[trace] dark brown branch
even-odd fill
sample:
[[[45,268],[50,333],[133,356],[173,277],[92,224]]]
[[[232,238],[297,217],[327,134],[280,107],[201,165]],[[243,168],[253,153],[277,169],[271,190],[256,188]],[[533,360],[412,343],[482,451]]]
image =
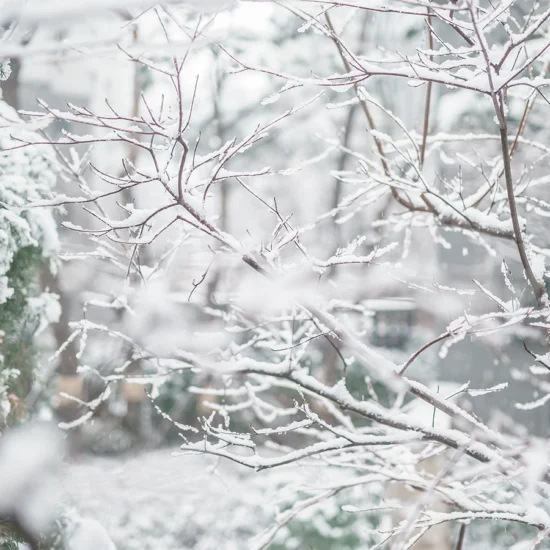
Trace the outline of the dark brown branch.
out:
[[[505,181],[510,213],[516,244],[525,273],[537,301],[537,305],[541,308],[547,304],[548,298],[544,287],[534,274],[527,253],[517,210],[511,166],[511,158],[508,140],[508,132],[506,116],[504,108],[505,104],[505,93],[502,89],[497,93],[494,83],[491,64],[483,35],[478,27],[476,17],[472,7],[469,7],[472,22],[477,38],[480,47],[485,60],[487,75],[491,92],[491,97],[499,125],[500,137],[504,168]]]
[[[500,127],[501,145],[503,156],[505,180],[509,206],[516,243],[522,264],[529,282],[534,293],[537,303],[540,308],[544,307],[547,301],[547,297],[545,288],[537,278],[534,273],[528,258],[519,219],[515,197],[511,168],[510,154],[508,145],[507,126],[505,122],[503,127]],[[502,110],[501,115],[504,120],[504,114],[501,103],[500,108]],[[501,102],[504,100],[501,93]]]
[[[455,550],[462,550],[465,537],[465,534],[467,525],[466,523],[462,523],[460,527],[459,534],[456,547],[455,546]]]
[[[420,167],[424,165],[426,146],[429,128],[430,112],[432,89],[433,84],[430,80],[427,85],[424,114],[422,143],[420,149]],[[429,47],[430,51],[433,50],[433,38],[432,31],[427,18]],[[431,11],[429,7],[427,10],[429,16]],[[432,60],[432,56],[430,56],[430,60]]]

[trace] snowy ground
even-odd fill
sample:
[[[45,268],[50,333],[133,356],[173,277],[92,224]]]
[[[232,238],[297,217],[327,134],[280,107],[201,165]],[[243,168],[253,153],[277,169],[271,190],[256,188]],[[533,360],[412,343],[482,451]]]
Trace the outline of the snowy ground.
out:
[[[83,456],[67,465],[63,482],[66,497],[83,517],[99,521],[106,529],[119,550],[247,550],[254,547],[255,538],[273,524],[277,505],[282,497],[287,502],[295,502],[297,486],[320,487],[337,481],[343,474],[333,470],[327,471],[323,466],[291,467],[257,473],[212,457],[198,456],[174,456],[178,449],[159,449],[125,457],[119,456],[105,457]],[[329,528],[320,516],[306,514],[304,520],[314,523],[318,532],[334,531],[322,545],[309,545],[309,538],[292,539],[287,536],[275,548],[289,550],[305,550],[310,547],[328,549],[370,548],[363,532],[369,528],[364,517],[352,524],[341,525],[342,529]],[[475,528],[471,526],[466,536],[469,550],[487,549],[487,540],[495,550],[503,550],[522,540],[525,533],[483,522]],[[357,495],[346,493],[341,502],[325,501],[319,506],[326,519],[334,516],[343,504],[352,503],[361,508],[367,507],[376,487],[372,485],[367,492],[359,486]],[[352,530],[361,544],[341,544],[345,535],[349,535]]]
[[[144,453],[133,457],[85,457],[68,465],[64,479],[64,488],[68,499],[74,503],[82,515],[96,519],[104,525],[119,550],[171,550],[224,548],[228,550],[247,548],[249,540],[262,531],[267,519],[273,516],[274,509],[271,478],[271,473],[258,474],[217,461],[211,457],[175,456],[169,448]]]

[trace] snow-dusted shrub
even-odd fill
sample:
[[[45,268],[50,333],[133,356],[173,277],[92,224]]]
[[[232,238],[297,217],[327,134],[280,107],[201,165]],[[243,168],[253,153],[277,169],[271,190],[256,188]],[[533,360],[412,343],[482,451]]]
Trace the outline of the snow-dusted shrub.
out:
[[[0,213],[0,329],[3,334],[0,350],[0,372],[4,383],[0,388],[0,395],[4,402],[10,392],[22,399],[30,389],[35,361],[34,336],[43,330],[47,324],[59,316],[59,308],[54,295],[39,292],[38,278],[41,265],[45,262],[55,262],[59,247],[56,225],[51,210],[41,209],[23,209],[30,202],[51,198],[56,179],[56,163],[51,149],[44,147],[12,149],[21,143],[17,138],[18,134],[26,139],[40,140],[40,135],[16,128],[24,125],[14,110],[5,103],[0,101]]]
[[[24,210],[29,202],[51,198],[56,179],[56,164],[51,150],[41,147],[11,150],[20,143],[14,135],[18,133],[17,126],[23,124],[14,110],[0,100],[0,335],[0,442],[4,437],[2,433],[8,425],[19,423],[25,418],[24,399],[30,390],[37,361],[34,337],[59,316],[59,307],[55,295],[40,291],[38,279],[40,269],[44,262],[55,262],[59,246],[56,227],[51,210]],[[15,547],[19,535],[8,527],[0,532],[0,542],[3,548]],[[6,469],[7,464],[2,465],[2,476],[11,477],[24,465],[20,463],[13,463],[14,473],[10,475]],[[10,498],[13,506],[17,506],[17,498],[23,499],[24,488],[21,484],[21,494],[14,493]],[[39,135],[23,131],[21,135],[39,140]],[[0,481],[0,493],[7,490],[5,483]],[[24,474],[30,484],[32,472]],[[7,513],[4,505],[0,515]]]

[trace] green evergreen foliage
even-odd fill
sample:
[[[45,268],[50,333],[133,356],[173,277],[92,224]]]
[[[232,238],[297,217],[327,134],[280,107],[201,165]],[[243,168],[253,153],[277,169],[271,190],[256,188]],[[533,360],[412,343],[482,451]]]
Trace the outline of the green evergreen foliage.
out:
[[[4,366],[17,371],[20,375],[8,384],[8,391],[20,396],[25,395],[29,388],[35,363],[36,351],[33,342],[33,335],[36,329],[36,320],[34,315],[30,314],[27,299],[35,284],[42,258],[40,247],[24,247],[16,253],[7,275],[13,294],[0,308],[0,328],[4,333],[2,351]]]
[[[43,326],[45,313],[44,300],[49,300],[45,294],[37,298],[38,294],[37,276],[42,263],[49,258],[55,257],[58,247],[56,226],[51,212],[44,209],[21,209],[27,204],[51,197],[56,178],[55,162],[49,150],[39,147],[12,149],[18,142],[9,134],[1,133],[0,138],[0,328],[4,336],[0,349],[0,402],[6,402],[7,393],[12,393],[21,398],[29,391],[36,360],[36,353],[33,343],[34,334]],[[0,116],[11,121],[18,120],[16,112],[0,100]],[[25,139],[32,139],[35,135],[25,131]]]
[[[38,277],[40,268],[47,259],[55,258],[58,246],[56,226],[51,211],[40,209],[22,209],[29,203],[50,198],[56,179],[55,162],[49,151],[41,147],[12,149],[17,143],[9,133],[0,133],[0,378],[0,432],[6,427],[25,420],[21,410],[13,411],[13,403],[8,398],[12,393],[20,402],[30,390],[37,359],[34,337],[59,312],[55,297],[46,293],[39,294]],[[7,521],[0,525],[0,550],[16,550],[22,540],[19,532]],[[14,110],[0,100],[0,117],[10,121],[17,121],[18,117]],[[25,139],[31,138],[34,134],[26,132]],[[0,73],[6,67],[0,64]]]

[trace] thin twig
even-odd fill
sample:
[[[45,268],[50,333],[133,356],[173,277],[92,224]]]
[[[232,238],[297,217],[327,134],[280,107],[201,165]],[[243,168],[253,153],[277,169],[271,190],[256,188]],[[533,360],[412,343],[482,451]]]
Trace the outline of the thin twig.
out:
[[[401,376],[420,354],[433,345],[451,336],[451,332],[445,332],[429,342],[424,345],[410,356],[409,358],[403,366],[399,371],[399,373]]]
[[[347,73],[351,72],[351,67],[345,55],[328,12],[326,12],[325,17],[329,28],[331,32],[332,39],[337,48]],[[390,173],[382,145],[378,137],[373,135],[374,142],[377,149],[382,167],[384,171],[385,175],[389,177]],[[376,126],[374,120],[366,102],[361,100],[360,102],[361,108],[367,120],[371,130],[376,131]],[[354,87],[359,98],[358,88],[359,89],[357,82],[354,82]],[[396,192],[392,187],[392,192]]]

